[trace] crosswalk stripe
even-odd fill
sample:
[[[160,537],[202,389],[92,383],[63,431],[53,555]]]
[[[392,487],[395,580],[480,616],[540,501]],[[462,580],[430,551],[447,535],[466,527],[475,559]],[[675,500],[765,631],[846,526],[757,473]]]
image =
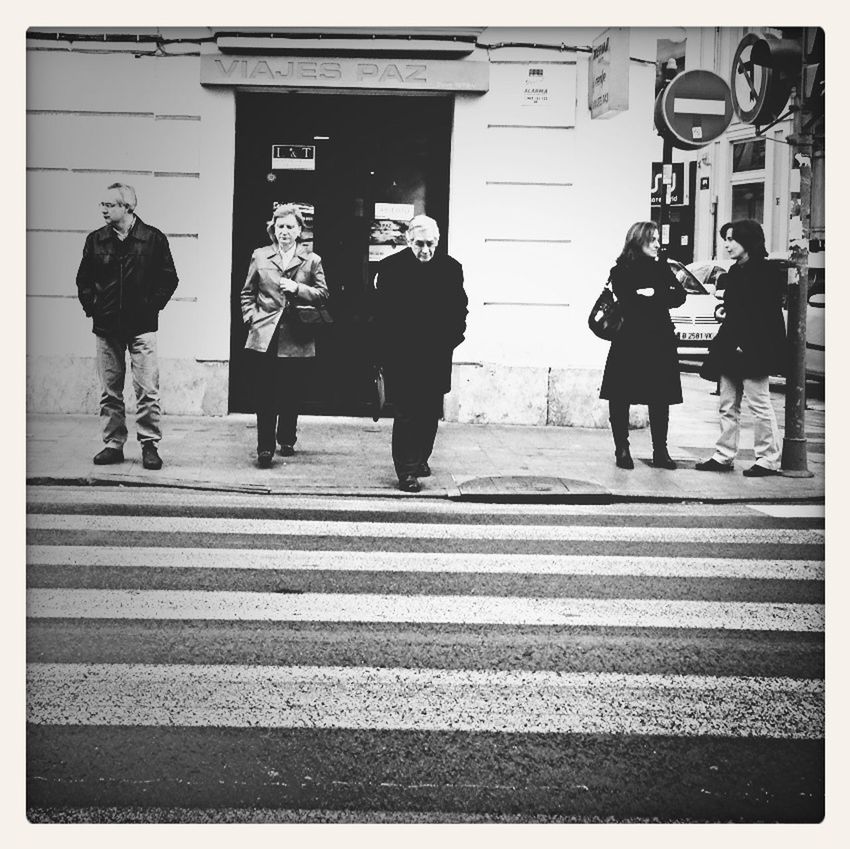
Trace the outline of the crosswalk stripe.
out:
[[[717,543],[756,542],[795,545],[816,545],[824,542],[824,531],[817,529],[800,530],[770,529],[683,528],[571,526],[477,525],[318,521],[104,516],[78,516],[39,514],[28,516],[27,526],[30,530],[144,532],[153,534],[172,533],[223,534],[343,537],[374,537],[378,543],[382,539],[508,540],[603,541]]]
[[[781,518],[785,519],[794,518],[825,518],[825,504],[752,504],[747,506],[751,509],[763,514],[776,518]]]
[[[716,735],[739,737],[823,738],[823,682],[783,678],[763,678],[525,672],[329,667],[249,667],[226,665],[33,664],[28,667],[28,720],[36,724],[327,728],[679,735]],[[669,708],[659,713],[659,700]]]
[[[558,555],[486,554],[482,553],[348,552],[342,558],[339,552],[299,550],[173,548],[97,546],[33,545],[27,547],[27,561],[30,565],[61,566],[109,566],[117,568],[186,568],[265,570],[302,570],[408,572],[483,574],[616,575],[659,577],[767,579],[823,581],[824,562],[809,560],[757,560],[753,559]]]
[[[31,589],[28,594],[27,615],[32,618],[139,619],[187,619],[255,621],[308,621],[546,625],[698,628],[752,630],[822,631],[824,608],[819,604],[623,599],[534,598],[482,596],[419,596],[309,593],[297,594],[155,590],[107,590]]]

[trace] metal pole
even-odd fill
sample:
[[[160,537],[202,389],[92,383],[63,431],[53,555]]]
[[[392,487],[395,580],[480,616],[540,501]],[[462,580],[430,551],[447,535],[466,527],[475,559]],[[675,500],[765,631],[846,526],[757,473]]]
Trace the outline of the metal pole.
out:
[[[805,434],[805,405],[806,383],[805,359],[806,341],[806,321],[808,294],[809,241],[811,232],[812,194],[812,138],[803,134],[800,95],[795,97],[794,132],[791,138],[794,161],[791,168],[799,174],[799,196],[796,203],[792,193],[791,215],[792,235],[794,226],[800,231],[798,237],[790,239],[792,260],[796,266],[794,278],[788,288],[788,371],[786,377],[785,416],[785,432],[782,455],[782,471],[784,475],[794,477],[813,477],[807,466],[807,446]]]
[[[669,199],[672,183],[672,155],[673,147],[672,142],[665,137],[663,141],[662,166],[662,176],[661,195],[659,211],[659,231],[662,250],[667,251],[669,247]]]

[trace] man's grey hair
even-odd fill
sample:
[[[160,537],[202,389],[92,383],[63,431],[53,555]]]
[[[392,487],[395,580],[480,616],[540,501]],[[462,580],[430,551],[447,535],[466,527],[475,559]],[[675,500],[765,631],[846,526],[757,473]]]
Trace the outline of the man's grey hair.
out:
[[[439,239],[440,233],[436,220],[424,214],[414,216],[408,223],[407,230],[408,237],[414,229],[427,229],[433,231]]]
[[[122,202],[128,212],[133,212],[137,205],[137,195],[134,187],[128,184],[120,182],[111,183],[107,188],[109,190],[115,190],[119,193]]]

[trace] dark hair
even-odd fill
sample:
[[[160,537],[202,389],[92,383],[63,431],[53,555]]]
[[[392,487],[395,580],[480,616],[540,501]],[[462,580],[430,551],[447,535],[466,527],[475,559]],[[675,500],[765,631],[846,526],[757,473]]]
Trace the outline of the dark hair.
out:
[[[641,249],[651,241],[652,234],[659,231],[658,225],[652,221],[640,221],[631,225],[626,235],[624,246],[616,262],[629,261],[633,261],[645,255]]]
[[[720,229],[721,238],[726,239],[728,231],[732,230],[732,238],[740,244],[751,258],[756,257],[762,258],[767,256],[767,251],[765,245],[765,237],[761,224],[757,221],[750,219],[743,219],[725,223]]]
[[[275,208],[271,219],[267,225],[267,232],[273,244],[275,243],[274,232],[276,218],[291,216],[295,218],[302,231],[304,227],[304,220],[301,212],[299,208],[293,204],[286,203],[280,204]]]

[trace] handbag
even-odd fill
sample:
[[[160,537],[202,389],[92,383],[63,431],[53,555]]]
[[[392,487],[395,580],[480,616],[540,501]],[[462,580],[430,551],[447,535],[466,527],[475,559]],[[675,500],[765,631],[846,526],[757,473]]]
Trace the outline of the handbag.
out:
[[[373,412],[372,416],[374,423],[379,420],[386,401],[385,384],[382,366],[376,366],[373,375]]]
[[[294,305],[295,307],[293,314],[297,322],[303,325],[328,325],[333,324],[333,317],[325,306],[318,307],[311,305]]]
[[[620,330],[623,322],[621,307],[614,293],[609,279],[606,283],[601,293],[595,302],[588,318],[588,325],[591,331],[598,337],[607,341],[612,341]]]

